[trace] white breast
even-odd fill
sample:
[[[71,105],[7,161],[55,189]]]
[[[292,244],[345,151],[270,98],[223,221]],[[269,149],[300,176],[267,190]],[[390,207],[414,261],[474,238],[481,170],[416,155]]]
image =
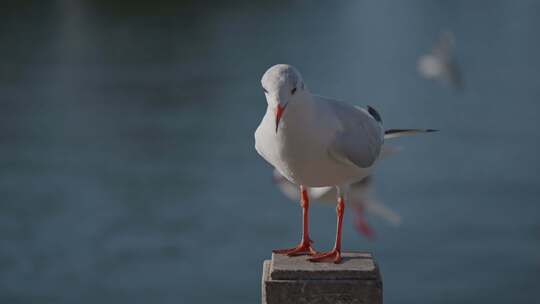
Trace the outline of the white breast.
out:
[[[327,112],[322,115],[316,105],[310,104],[291,103],[288,107],[282,118],[278,132],[275,131],[275,119],[273,111],[268,110],[255,133],[255,148],[259,154],[289,180],[298,185],[313,187],[331,186],[345,184],[361,179],[369,174],[369,168],[363,169],[337,161],[329,155],[328,147],[335,136],[335,127],[331,117]]]

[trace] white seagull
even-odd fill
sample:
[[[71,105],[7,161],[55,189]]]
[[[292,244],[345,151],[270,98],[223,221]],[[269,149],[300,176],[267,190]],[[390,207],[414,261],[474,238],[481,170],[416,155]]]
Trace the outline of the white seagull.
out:
[[[304,83],[302,77],[295,67],[284,64],[277,64],[268,69],[263,76],[261,81],[268,105],[266,113],[255,133],[255,148],[260,155],[290,181],[300,187],[301,201],[303,212],[303,234],[299,245],[290,249],[274,250],[275,253],[293,254],[309,254],[314,256],[308,260],[315,262],[331,260],[336,263],[341,262],[341,233],[344,208],[351,184],[359,181],[370,175],[382,149],[385,133],[380,116],[377,111],[369,106],[365,109],[343,102],[311,94]],[[326,253],[317,254],[312,247],[308,232],[308,214],[309,202],[306,187],[323,187],[334,186],[337,191],[337,227],[335,244],[332,250]],[[434,130],[390,130],[386,132],[389,136],[405,132],[429,132]]]
[[[432,48],[432,52],[420,57],[417,64],[418,73],[426,79],[432,79],[440,81],[450,85],[455,89],[460,90],[463,88],[463,83],[459,66],[455,58],[454,51],[455,53],[455,38],[451,31],[446,31],[441,33],[438,41]]]
[[[349,198],[345,203],[355,212],[356,217],[354,223],[355,229],[362,235],[371,240],[374,238],[374,232],[365,218],[365,212],[379,216],[394,226],[398,226],[401,221],[399,214],[389,208],[378,200],[374,198],[373,191],[373,180],[370,175],[362,180],[351,185],[350,189]],[[298,201],[300,198],[298,190],[298,186],[289,181],[276,170],[274,168],[273,173],[273,181],[281,192],[292,201]],[[334,187],[315,187],[306,189],[309,197],[316,202],[335,205],[336,201],[335,199],[337,194]]]

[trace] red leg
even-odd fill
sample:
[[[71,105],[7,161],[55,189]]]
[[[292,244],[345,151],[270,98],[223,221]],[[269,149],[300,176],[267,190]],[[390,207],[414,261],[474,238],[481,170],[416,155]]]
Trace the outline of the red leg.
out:
[[[359,204],[355,209],[356,212],[355,227],[358,232],[369,240],[374,240],[375,236],[374,232],[369,225],[364,216],[363,208],[361,206],[363,205]]]
[[[341,241],[342,227],[343,215],[345,206],[344,205],[344,201],[343,197],[339,197],[338,202],[336,207],[337,219],[337,227],[335,244],[334,248],[330,251],[326,253],[317,254],[310,258],[309,261],[316,262],[323,262],[332,261],[335,263],[339,263],[341,260]]]
[[[286,254],[290,256],[306,254],[311,255],[315,254],[316,252],[311,245],[312,241],[309,237],[308,228],[308,218],[309,200],[308,196],[307,191],[304,186],[300,186],[301,198],[301,204],[303,216],[303,227],[302,238],[300,244],[293,248],[273,250],[274,253],[281,254]]]

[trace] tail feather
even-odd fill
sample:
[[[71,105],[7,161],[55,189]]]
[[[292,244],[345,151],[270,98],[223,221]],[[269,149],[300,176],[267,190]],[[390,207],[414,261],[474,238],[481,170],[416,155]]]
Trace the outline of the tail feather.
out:
[[[431,129],[390,129],[385,131],[384,139],[388,139],[393,138],[410,135],[413,135],[423,133],[427,133],[436,132],[439,130]]]

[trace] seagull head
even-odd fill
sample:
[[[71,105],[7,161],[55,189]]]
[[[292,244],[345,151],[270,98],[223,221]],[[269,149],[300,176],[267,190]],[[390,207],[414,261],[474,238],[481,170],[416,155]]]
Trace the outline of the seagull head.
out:
[[[274,110],[276,123],[276,133],[277,133],[280,121],[285,111],[288,104],[298,98],[305,90],[303,79],[297,69],[290,65],[284,64],[279,64],[271,67],[263,74],[261,81],[262,87],[269,107]]]

